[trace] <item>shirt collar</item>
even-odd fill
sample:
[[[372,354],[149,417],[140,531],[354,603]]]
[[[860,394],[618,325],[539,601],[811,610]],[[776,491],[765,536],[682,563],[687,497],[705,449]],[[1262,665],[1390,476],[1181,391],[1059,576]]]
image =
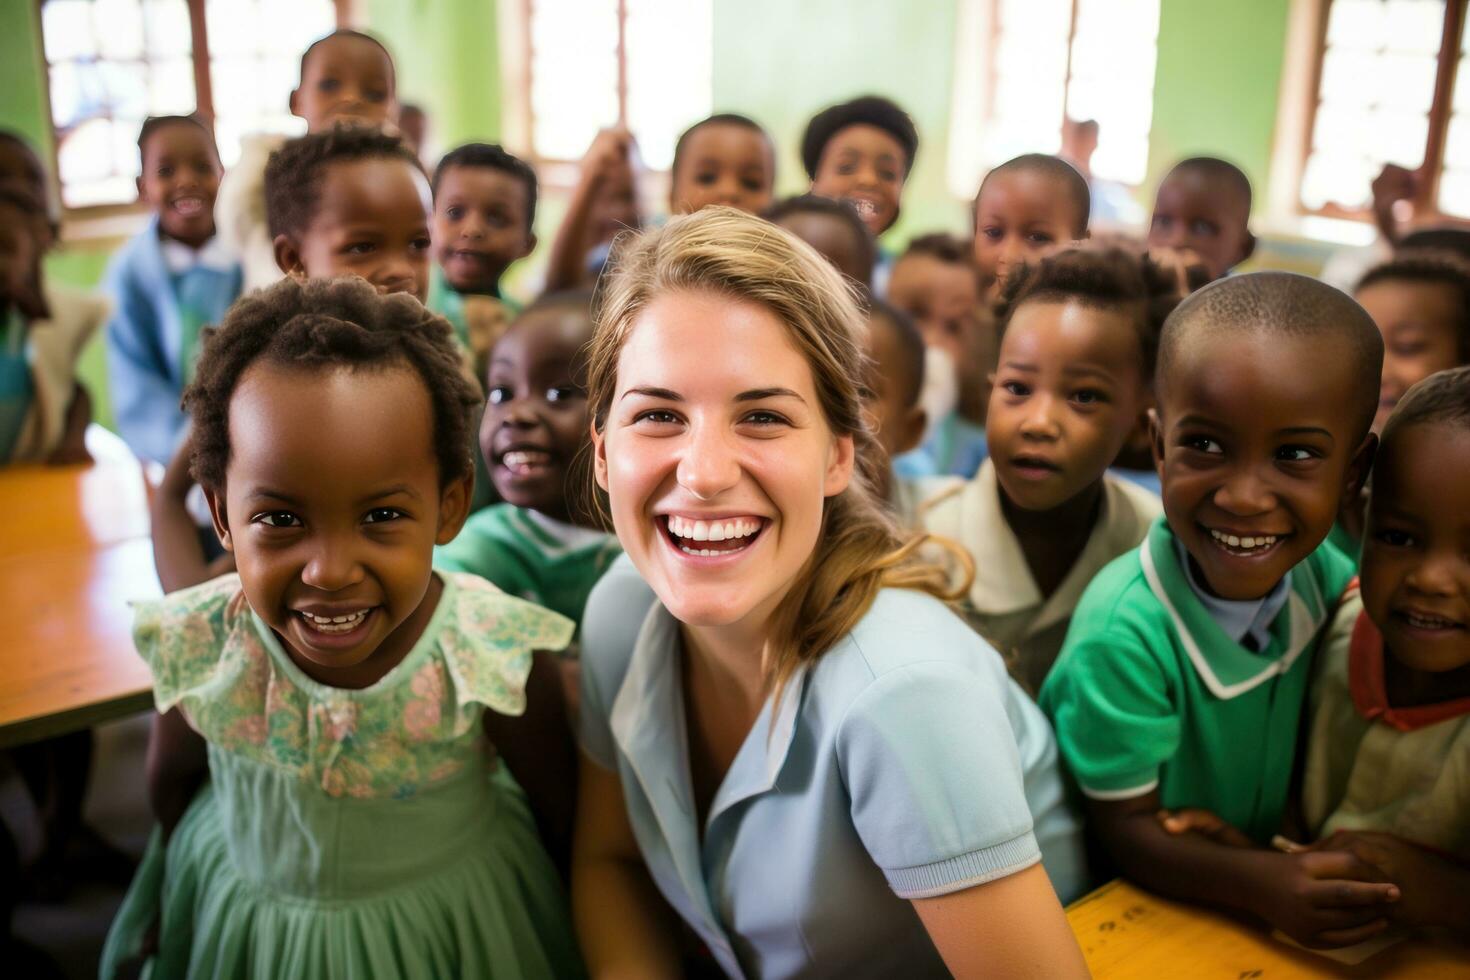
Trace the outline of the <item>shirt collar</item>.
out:
[[[199,248],[195,249],[176,240],[165,237],[159,232],[160,248],[166,270],[173,275],[179,275],[197,268],[204,268],[213,271],[228,272],[235,266],[235,259],[218,235],[213,236]]]
[[[1287,602],[1290,590],[1291,570],[1286,574],[1266,596],[1252,600],[1227,600],[1212,595],[1203,588],[1195,576],[1183,544],[1176,537],[1175,545],[1178,561],[1195,596],[1227,636],[1240,645],[1248,635],[1254,640],[1256,651],[1265,651],[1270,642],[1270,626]]]
[[[1349,688],[1355,710],[1364,718],[1371,721],[1380,721],[1402,732],[1409,732],[1470,713],[1470,697],[1432,704],[1409,707],[1394,707],[1389,703],[1386,690],[1385,663],[1386,652],[1381,632],[1365,613],[1360,613],[1354,625],[1349,651]]]
[[[1235,698],[1276,677],[1287,673],[1311,643],[1330,612],[1313,575],[1296,575],[1282,611],[1271,623],[1271,637],[1280,651],[1274,658],[1246,650],[1221,628],[1190,586],[1175,547],[1175,539],[1163,516],[1156,520],[1139,552],[1142,569],[1149,588],[1166,612],[1191,664],[1214,696],[1223,699]]]
[[[528,519],[560,545],[569,550],[575,550],[608,543],[612,535],[605,531],[580,526],[553,518],[527,507],[524,511]]]

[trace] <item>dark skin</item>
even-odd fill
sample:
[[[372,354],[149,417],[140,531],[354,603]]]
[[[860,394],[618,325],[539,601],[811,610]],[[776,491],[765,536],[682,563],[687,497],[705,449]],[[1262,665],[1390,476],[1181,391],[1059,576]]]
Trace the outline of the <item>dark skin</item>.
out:
[[[1254,252],[1255,238],[1248,230],[1249,204],[1235,184],[1216,175],[1193,168],[1178,168],[1171,172],[1159,187],[1148,234],[1150,253],[1166,250],[1180,256],[1199,259],[1211,280],[1221,278]]]
[[[870,317],[867,343],[870,371],[864,395],[864,404],[872,418],[872,427],[878,442],[890,459],[914,449],[922,439],[926,423],[925,411],[917,402],[919,385],[915,372],[922,369],[922,364],[913,364],[911,356],[904,350],[896,333],[897,328],[887,316],[878,311]],[[891,497],[891,467],[883,470],[884,483],[875,488],[882,499]]]
[[[968,262],[948,262],[934,255],[911,252],[900,258],[894,265],[888,284],[888,302],[912,316],[927,345],[941,348],[949,354],[957,369],[960,388],[958,410],[962,417],[977,424],[984,425],[991,389],[989,375],[994,366],[996,354],[994,331],[982,312],[979,281],[974,267]]]
[[[1019,266],[1036,261],[1088,236],[1085,220],[1078,226],[1078,206],[1066,181],[1043,172],[1018,168],[994,174],[985,180],[977,197],[974,210],[975,226],[974,253],[983,286],[992,300],[997,297],[1008,276]]]
[[[774,186],[775,168],[774,149],[764,134],[747,126],[728,123],[711,123],[699,127],[686,138],[682,153],[671,178],[670,207],[673,214],[689,214],[711,205],[725,205],[756,214],[770,205]]]
[[[223,172],[213,141],[203,127],[183,122],[163,126],[152,131],[142,149],[142,173],[137,180],[139,196],[158,216],[161,234],[196,249],[201,247],[215,235],[214,206]]]
[[[1361,485],[1377,441],[1361,432],[1362,418],[1343,408],[1362,401],[1348,358],[1315,358],[1319,336],[1271,336],[1270,341],[1234,331],[1211,336],[1200,332],[1184,339],[1159,386],[1159,405],[1151,426],[1167,521],[1191,556],[1196,578],[1221,597],[1244,600],[1263,596],[1326,538],[1342,496]],[[1220,822],[1208,830],[1171,831],[1160,818],[1161,794],[1156,790],[1124,801],[1087,800],[1087,812],[1101,842],[1126,876],[1161,894],[1236,911],[1264,921],[1306,945],[1328,947],[1357,943],[1383,930],[1401,891],[1374,867],[1350,853],[1281,853],[1252,846],[1237,829]],[[1274,542],[1248,554],[1232,554],[1206,528],[1237,525],[1240,532],[1279,532]]]
[[[1014,312],[1003,340],[987,418],[987,438],[1000,489],[1002,512],[1020,544],[1037,587],[1048,596],[1061,584],[1088,540],[1102,500],[1102,478],[1146,406],[1146,385],[1134,309],[1098,308],[1074,302],[1025,302]]]
[[[900,212],[902,190],[911,164],[901,143],[882,128],[863,123],[856,123],[838,130],[823,147],[810,191],[821,196],[845,201],[853,206],[876,238],[897,222]]]
[[[871,285],[872,265],[868,260],[872,248],[855,237],[856,229],[837,216],[818,212],[793,212],[783,216],[775,222],[813,247],[846,277],[866,287]]]
[[[472,475],[442,481],[433,448],[433,413],[427,389],[418,374],[405,364],[362,370],[307,371],[257,361],[242,376],[230,404],[230,457],[224,488],[206,490],[220,539],[237,557],[244,594],[291,659],[307,675],[334,688],[361,689],[378,682],[414,648],[440,600],[444,583],[431,569],[432,547],[451,541],[467,517]],[[485,712],[485,731],[529,795],[549,846],[564,854],[574,800],[569,765],[574,765],[555,664],[540,654],[529,678],[527,712],[516,719]],[[165,833],[171,831],[188,800],[189,775],[197,775],[203,742],[174,710],[158,720],[149,764]],[[318,628],[311,616],[357,616],[356,625],[333,633]]]
[[[586,310],[553,307],[521,316],[494,347],[487,376],[487,405],[480,432],[480,446],[496,488],[505,501],[563,521],[576,521],[592,527],[591,517],[570,506],[580,488],[573,483],[573,462],[586,451],[590,428],[586,391],[586,366],[582,351],[591,338],[592,327]]]
[[[1375,470],[1369,528],[1360,571],[1364,611],[1384,635],[1384,670],[1389,703],[1395,707],[1413,707],[1470,697],[1470,505],[1470,433],[1462,426],[1430,423],[1403,428],[1380,451]],[[1470,938],[1470,908],[1462,899],[1470,888],[1470,868],[1440,853],[1384,832],[1340,830],[1304,849],[1318,854],[1346,854],[1374,868],[1401,889],[1402,898],[1389,909],[1391,919],[1412,927],[1446,927],[1463,939]],[[1213,813],[1192,810],[1173,815],[1164,824],[1171,833],[1198,831],[1219,834],[1224,823]]]
[[[1430,375],[1465,363],[1461,337],[1465,327],[1465,312],[1460,292],[1451,284],[1388,279],[1379,281],[1357,291],[1354,297],[1373,319],[1383,337],[1385,347],[1379,405],[1372,429],[1379,433],[1394,407],[1411,386]]]
[[[512,263],[532,253],[537,241],[530,225],[528,188],[523,180],[505,171],[486,167],[454,166],[440,174],[431,230],[435,260],[439,263],[449,286],[457,292],[498,296],[501,276]]]
[[[408,292],[423,302],[427,295],[430,251],[430,222],[433,211],[427,179],[409,162],[394,158],[373,158],[332,163],[322,178],[317,205],[306,227],[297,235],[279,234],[274,242],[277,263],[284,273],[300,280],[359,275],[384,293]]]
[[[626,229],[636,229],[639,225],[634,164],[636,149],[632,136],[625,128],[602,130],[593,140],[580,165],[578,182],[568,201],[566,212],[553,240],[547,262],[546,286],[547,292],[579,286],[588,279],[587,258],[592,248]]]
[[[360,125],[378,128],[396,124],[398,108],[393,64],[382,47],[366,39],[349,36],[334,36],[317,45],[306,60],[300,84],[290,95],[290,112],[306,121],[309,133],[327,131],[337,124]]]

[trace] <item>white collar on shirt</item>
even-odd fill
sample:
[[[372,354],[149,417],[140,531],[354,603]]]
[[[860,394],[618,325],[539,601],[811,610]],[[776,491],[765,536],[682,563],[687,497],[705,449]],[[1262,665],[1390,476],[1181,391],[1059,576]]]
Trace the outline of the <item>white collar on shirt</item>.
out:
[[[236,265],[236,261],[228,248],[217,234],[198,249],[194,249],[180,242],[160,235],[160,243],[164,264],[170,274],[179,275],[200,266],[215,271],[226,272]]]
[[[1290,594],[1290,570],[1267,595],[1255,600],[1228,600],[1215,597],[1202,588],[1194,575],[1188,553],[1177,537],[1175,546],[1189,586],[1216,624],[1239,645],[1247,635],[1252,637],[1257,652],[1265,651],[1271,640],[1270,626],[1285,605]]]

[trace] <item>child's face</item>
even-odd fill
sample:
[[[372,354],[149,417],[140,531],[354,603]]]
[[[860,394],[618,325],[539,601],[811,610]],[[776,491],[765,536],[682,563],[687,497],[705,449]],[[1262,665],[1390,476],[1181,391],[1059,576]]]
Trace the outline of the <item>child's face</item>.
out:
[[[836,216],[815,212],[795,212],[782,217],[776,223],[810,245],[847,277],[863,285],[870,285],[873,269],[867,260],[869,252],[855,236],[856,229]]]
[[[1351,357],[1322,358],[1320,337],[1255,336],[1227,330],[1213,337],[1201,330],[1181,347],[1170,366],[1169,376],[1158,378],[1159,404],[1153,429],[1154,454],[1162,482],[1162,501],[1169,525],[1191,555],[1210,592],[1225,599],[1246,600],[1265,597],[1287,573],[1318,547],[1334,524],[1343,495],[1361,483],[1375,439],[1356,434],[1354,373]]]
[[[823,149],[811,187],[811,193],[848,202],[853,206],[875,237],[888,229],[899,217],[901,192],[905,181],[908,162],[903,146],[887,132],[877,127],[861,123],[845,127],[832,136]]]
[[[498,294],[499,282],[508,265],[532,252],[536,239],[530,228],[526,183],[512,174],[492,168],[455,166],[440,175],[432,229],[434,251],[448,284],[458,292]]]
[[[1461,324],[1464,314],[1456,288],[1442,283],[1382,280],[1359,290],[1355,297],[1378,326],[1384,340],[1384,356],[1379,404],[1373,431],[1379,432],[1394,407],[1412,385],[1437,372],[1461,364]]]
[[[380,128],[396,120],[397,110],[393,65],[383,49],[369,40],[349,36],[335,36],[324,41],[308,56],[299,87],[290,96],[291,113],[306,120],[309,133],[323,132],[340,123]]]
[[[632,166],[625,161],[612,167],[600,187],[592,212],[591,225],[594,242],[598,244],[609,241],[622,231],[640,227],[640,216],[638,210],[636,181]]]
[[[890,459],[914,449],[922,438],[926,420],[924,410],[907,399],[913,386],[912,369],[899,345],[894,327],[879,314],[870,317],[868,337],[869,372],[866,387],[868,393],[865,401],[877,439]]]
[[[888,301],[912,317],[928,345],[943,347],[960,364],[968,335],[975,329],[976,312],[980,304],[979,286],[974,270],[967,264],[946,262],[932,255],[917,253],[904,256],[894,264],[888,287]]]
[[[993,297],[1012,270],[1026,263],[1032,263],[1065,247],[1078,238],[1082,231],[1073,227],[1076,204],[1063,180],[1020,168],[994,175],[985,182],[976,202],[974,251],[976,263],[984,286]]]
[[[1167,248],[1191,251],[1197,255],[1212,279],[1219,279],[1250,256],[1254,242],[1248,230],[1248,212],[1236,189],[1224,180],[1196,170],[1187,169],[1172,173],[1159,187],[1148,236],[1148,245],[1152,248]]]
[[[0,202],[0,302],[15,305],[23,309],[30,309],[37,297],[33,296],[35,279],[40,257],[33,216],[5,202]]]
[[[583,349],[591,337],[591,324],[586,311],[555,308],[522,316],[494,346],[487,376],[488,399],[479,437],[481,450],[496,488],[507,502],[565,521],[568,517],[570,496],[583,488],[571,486],[572,465],[590,438]]]
[[[408,366],[313,373],[257,362],[242,375],[229,406],[230,454],[223,493],[208,492],[220,538],[235,557],[244,591],[252,607],[298,661],[323,680],[340,679],[345,687],[374,667],[389,668],[409,650],[427,622],[433,545],[451,541],[465,518],[469,493],[468,478],[440,487],[430,396],[418,374]],[[352,619],[323,628],[318,617]]]
[[[319,204],[299,242],[279,235],[275,244],[278,264],[284,272],[301,279],[330,278],[345,275],[360,275],[383,293],[406,292],[423,301],[427,294],[429,268],[431,203],[428,184],[422,173],[403,160],[378,158],[332,163],[322,177]]]
[[[762,134],[744,125],[713,123],[698,128],[687,138],[678,169],[673,175],[670,192],[670,208],[674,214],[689,214],[711,205],[727,205],[752,213],[759,213],[771,204],[774,181],[774,159],[771,146]]]
[[[139,196],[158,214],[161,231],[168,237],[198,248],[214,236],[215,230],[213,209],[223,171],[211,140],[203,130],[191,124],[177,123],[154,130],[145,143],[142,156],[142,173],[138,180]]]
[[[823,415],[812,370],[790,336],[789,328],[764,306],[704,292],[672,292],[656,296],[635,319],[618,361],[616,385],[603,432],[594,436],[596,480],[606,490],[618,538],[643,577],[677,619],[693,627],[736,627],[761,631],[818,545],[826,498],[845,490],[852,472],[853,438],[834,434]]]
[[[1435,673],[1470,666],[1470,432],[1463,426],[1442,424],[1416,424],[1398,430],[1379,458],[1375,471],[1360,573],[1364,609],[1383,634],[1390,655],[1412,669]]]
[[[1015,505],[1029,511],[1047,511],[1067,502],[1097,482],[1113,461],[1144,408],[1145,388],[1139,339],[1132,316],[1125,310],[1091,308],[1075,302],[1027,302],[1015,311],[1003,337],[986,420],[989,453],[1005,496]]]

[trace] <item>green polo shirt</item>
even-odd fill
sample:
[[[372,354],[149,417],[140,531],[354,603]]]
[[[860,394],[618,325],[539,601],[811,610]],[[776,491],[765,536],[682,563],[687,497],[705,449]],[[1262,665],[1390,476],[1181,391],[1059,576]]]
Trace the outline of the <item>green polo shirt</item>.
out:
[[[1263,844],[1278,830],[1288,793],[1301,712],[1315,648],[1334,605],[1354,575],[1353,564],[1332,545],[1326,543],[1291,571],[1289,599],[1271,625],[1271,644],[1260,654],[1245,649],[1222,631],[1190,587],[1169,529],[1161,517],[1138,549],[1110,563],[1090,584],[1076,610],[1062,651],[1040,694],[1040,703],[1053,722],[1064,757],[1084,793],[1101,800],[1131,799],[1158,788],[1163,807],[1206,807]]]

